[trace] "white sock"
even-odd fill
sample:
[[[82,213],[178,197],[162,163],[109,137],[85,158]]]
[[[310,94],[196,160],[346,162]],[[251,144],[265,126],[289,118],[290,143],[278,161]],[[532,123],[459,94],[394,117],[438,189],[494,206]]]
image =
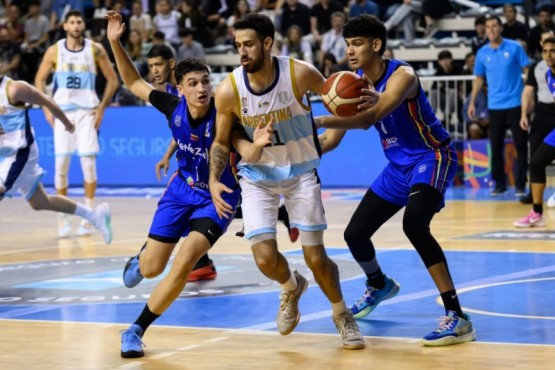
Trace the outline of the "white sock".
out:
[[[290,277],[284,284],[281,284],[281,288],[284,290],[291,291],[295,290],[297,287],[297,281],[295,276],[293,272],[291,272]]]
[[[93,209],[87,206],[80,203],[77,203],[75,212],[74,214],[83,218],[90,222],[91,222],[93,215]]]
[[[92,198],[84,197],[84,204],[88,207],[92,209],[93,207],[94,209],[94,198]]]
[[[336,303],[332,303],[332,309],[334,318],[335,317],[345,312],[346,311],[348,311],[348,309],[343,299],[341,301]]]

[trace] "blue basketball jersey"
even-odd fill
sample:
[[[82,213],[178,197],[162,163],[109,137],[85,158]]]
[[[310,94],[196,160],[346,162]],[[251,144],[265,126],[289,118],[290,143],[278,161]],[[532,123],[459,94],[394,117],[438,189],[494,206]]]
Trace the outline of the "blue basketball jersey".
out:
[[[178,146],[176,155],[178,162],[180,175],[186,180],[188,184],[196,190],[209,191],[208,185],[209,181],[209,151],[214,139],[215,131],[214,132],[216,112],[213,99],[212,100],[210,109],[205,119],[201,124],[194,127],[190,124],[190,117],[187,108],[187,103],[184,97],[181,97],[180,103],[175,109],[169,122],[173,137]],[[233,189],[238,187],[238,180],[229,163],[224,170],[221,177],[221,182],[227,186]]]
[[[392,112],[374,125],[379,133],[385,155],[392,164],[403,167],[417,164],[421,158],[436,150],[447,143],[449,135],[436,116],[419,82],[419,91],[417,97],[413,99],[407,99]],[[400,66],[410,66],[406,63],[395,59],[386,60],[386,68],[384,74],[375,84],[375,89],[379,92],[385,91],[390,77]],[[356,74],[362,75],[363,71],[359,69]]]

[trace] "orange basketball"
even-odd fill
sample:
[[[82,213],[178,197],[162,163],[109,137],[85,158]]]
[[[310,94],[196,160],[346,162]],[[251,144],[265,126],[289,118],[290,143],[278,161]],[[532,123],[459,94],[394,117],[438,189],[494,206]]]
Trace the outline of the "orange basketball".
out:
[[[325,82],[322,93],[323,103],[327,110],[335,116],[348,117],[358,114],[358,110],[357,106],[363,102],[359,99],[362,94],[361,89],[368,87],[366,82],[359,76],[353,72],[345,71],[333,73]]]

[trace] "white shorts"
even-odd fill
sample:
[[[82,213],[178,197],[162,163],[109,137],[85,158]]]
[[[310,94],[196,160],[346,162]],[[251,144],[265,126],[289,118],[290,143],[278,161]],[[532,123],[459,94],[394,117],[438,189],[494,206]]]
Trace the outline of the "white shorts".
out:
[[[243,211],[243,219],[245,231],[245,237],[249,239],[257,235],[268,233],[277,233],[277,222],[280,194],[285,197],[285,206],[288,212],[291,226],[303,231],[314,231],[325,230],[327,227],[321,195],[321,187],[315,172],[311,171],[300,176],[280,182],[253,182],[245,178],[241,178],[240,182],[242,198],[241,206]]]
[[[33,143],[30,148],[29,154],[27,158],[21,155],[23,151],[19,150],[20,155],[14,155],[0,159],[0,184],[3,187],[10,187],[4,196],[8,197],[12,197],[18,192],[22,194],[26,200],[30,199],[34,193],[44,174],[44,170],[38,165],[38,160],[39,154],[37,144]]]
[[[92,110],[77,109],[72,111],[64,112],[68,118],[75,126],[75,132],[69,133],[61,121],[56,118],[54,129],[54,143],[56,156],[66,156],[74,154],[76,151],[78,156],[89,156],[98,154],[99,151],[98,136],[95,126],[95,118]]]

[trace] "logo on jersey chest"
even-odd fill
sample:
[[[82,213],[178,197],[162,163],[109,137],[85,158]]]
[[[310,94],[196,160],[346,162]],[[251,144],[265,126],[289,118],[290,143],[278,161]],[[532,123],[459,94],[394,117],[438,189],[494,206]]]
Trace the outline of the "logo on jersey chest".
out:
[[[181,125],[182,117],[179,115],[177,115],[174,119],[174,123],[176,127],[180,127]]]
[[[287,92],[278,92],[277,97],[278,95],[278,100],[281,104],[285,104],[289,101]]]

